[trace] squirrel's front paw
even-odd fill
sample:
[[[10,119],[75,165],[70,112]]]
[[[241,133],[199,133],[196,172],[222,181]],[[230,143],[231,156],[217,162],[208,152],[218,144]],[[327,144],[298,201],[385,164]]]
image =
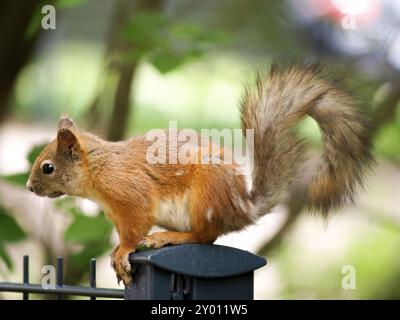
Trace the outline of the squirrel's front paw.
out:
[[[172,244],[174,243],[174,239],[168,237],[168,232],[157,232],[150,235],[146,236],[139,242],[139,246],[141,246],[147,248],[154,248],[156,249],[161,248],[167,245]]]
[[[129,254],[135,250],[125,249],[117,246],[114,250],[111,255],[111,265],[115,272],[117,277],[118,285],[122,279],[125,286],[130,286],[132,282],[132,269],[131,265],[129,261]]]

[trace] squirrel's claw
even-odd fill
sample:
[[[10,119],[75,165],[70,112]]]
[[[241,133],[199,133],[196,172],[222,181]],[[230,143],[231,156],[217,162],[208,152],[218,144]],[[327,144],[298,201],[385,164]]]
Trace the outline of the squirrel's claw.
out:
[[[122,264],[116,263],[114,269],[116,274],[117,280],[118,286],[122,280],[125,286],[130,286],[132,283],[132,276],[130,271],[125,270]]]
[[[168,232],[158,232],[150,235],[146,236],[139,242],[139,246],[141,246],[147,248],[158,249],[164,247],[164,246],[177,243],[175,240],[168,235]]]
[[[113,252],[111,255],[111,266],[114,270],[116,274],[118,283],[119,285],[121,281],[122,280],[125,286],[130,286],[132,282],[132,268],[129,261],[129,253],[131,252],[124,253],[117,247]]]
[[[146,236],[144,239],[139,242],[138,248],[142,250],[151,249],[153,249],[153,247],[151,243],[146,239]]]
[[[125,286],[126,287],[127,287],[131,286],[132,282],[133,282],[131,274],[129,274],[125,272],[121,272],[120,274],[117,274],[117,282],[119,286],[121,281],[122,281]]]

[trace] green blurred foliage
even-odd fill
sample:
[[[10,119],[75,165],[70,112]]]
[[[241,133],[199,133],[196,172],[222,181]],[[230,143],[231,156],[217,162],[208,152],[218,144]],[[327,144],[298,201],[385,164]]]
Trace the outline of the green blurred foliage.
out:
[[[397,163],[400,164],[400,120],[393,120],[388,124],[381,129],[377,137],[375,145],[376,151],[380,155]]]
[[[23,173],[19,173],[7,175],[3,176],[2,178],[11,183],[14,184],[21,186],[25,186],[29,176],[29,172],[25,172]]]
[[[81,213],[75,213],[74,220],[66,231],[64,235],[65,240],[68,242],[80,244],[89,245],[94,242],[103,237],[107,238],[110,234],[112,226],[109,221],[105,218],[103,214],[93,217],[87,216]]]
[[[6,243],[16,242],[21,240],[25,238],[25,233],[18,224],[12,216],[5,209],[0,206],[0,259],[6,264],[7,268],[11,269],[13,268],[13,264],[11,259],[7,252],[5,247]]]
[[[110,221],[106,219],[104,213],[100,212],[95,216],[87,216],[73,205],[66,210],[73,216],[73,221],[66,230],[64,234],[64,238],[67,243],[80,245],[80,250],[70,252],[68,259],[69,267],[75,270],[85,270],[88,262],[92,258],[100,256],[109,250],[111,247],[110,237],[113,226]]]
[[[205,29],[194,23],[170,21],[164,13],[151,11],[148,12],[144,11],[134,15],[123,28],[122,35],[127,42],[132,44],[132,49],[125,53],[122,57],[129,61],[136,61],[143,57],[162,73],[166,73],[175,69],[192,58],[198,58],[213,44],[226,40],[226,35],[219,31]]]

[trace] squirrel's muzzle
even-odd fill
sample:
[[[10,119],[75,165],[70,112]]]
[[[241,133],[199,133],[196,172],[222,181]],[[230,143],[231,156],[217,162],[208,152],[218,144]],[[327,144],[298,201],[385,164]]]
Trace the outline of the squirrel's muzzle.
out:
[[[32,192],[34,191],[33,188],[32,184],[31,183],[31,182],[29,178],[26,184],[27,189]]]

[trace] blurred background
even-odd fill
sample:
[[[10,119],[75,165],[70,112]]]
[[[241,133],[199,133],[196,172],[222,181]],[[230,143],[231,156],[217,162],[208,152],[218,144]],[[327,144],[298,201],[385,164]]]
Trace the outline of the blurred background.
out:
[[[244,85],[253,80],[256,70],[268,70],[271,62],[316,61],[323,63],[332,77],[344,79],[342,84],[372,116],[372,125],[377,163],[355,205],[346,207],[327,221],[310,215],[300,209],[289,215],[284,205],[247,230],[222,237],[216,242],[256,252],[267,257],[269,265],[256,272],[255,295],[256,299],[400,299],[400,111],[400,1],[394,0],[202,0],[95,0],[21,1],[2,0],[0,8],[0,281],[22,281],[22,256],[29,253],[31,261],[31,282],[41,283],[41,266],[54,263],[57,256],[66,258],[65,284],[87,284],[89,258],[98,258],[98,287],[117,287],[115,276],[109,265],[109,253],[118,240],[111,224],[94,204],[88,201],[65,197],[57,200],[37,198],[24,188],[30,166],[43,145],[55,137],[57,121],[62,113],[68,112],[81,128],[92,131],[110,140],[118,140],[156,128],[168,127],[168,121],[177,119],[179,128],[240,128],[238,107]],[[321,141],[317,125],[309,118],[301,124],[301,132],[309,142],[311,160],[319,156]],[[56,12],[55,29],[44,29],[41,22],[48,12],[42,13],[43,5],[52,4]],[[348,289],[342,283],[349,265],[355,268],[355,287]],[[0,299],[20,298],[20,294],[0,293]]]

